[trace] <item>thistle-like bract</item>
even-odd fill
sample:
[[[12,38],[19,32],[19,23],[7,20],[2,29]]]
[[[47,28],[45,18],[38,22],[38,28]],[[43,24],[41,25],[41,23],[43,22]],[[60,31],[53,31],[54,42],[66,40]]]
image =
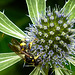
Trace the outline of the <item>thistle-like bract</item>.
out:
[[[35,24],[31,25],[30,26],[28,29],[30,31],[26,32],[30,34],[28,34],[31,38],[33,35],[33,37],[38,39],[33,45],[31,50],[32,54],[33,52],[35,56],[43,52],[45,53],[38,58],[42,60],[42,66],[47,65],[48,65],[52,68],[57,67],[64,67],[63,63],[64,65],[64,63],[67,64],[68,64],[66,61],[66,57],[69,57],[69,55],[73,54],[74,48],[75,39],[74,38],[75,29],[73,29],[74,20],[70,21],[68,17],[69,17],[69,15],[65,15],[63,12],[62,14],[60,10],[59,12],[57,8],[51,11],[50,6],[46,12],[46,16],[42,15],[40,15],[40,17],[39,21],[35,22]]]

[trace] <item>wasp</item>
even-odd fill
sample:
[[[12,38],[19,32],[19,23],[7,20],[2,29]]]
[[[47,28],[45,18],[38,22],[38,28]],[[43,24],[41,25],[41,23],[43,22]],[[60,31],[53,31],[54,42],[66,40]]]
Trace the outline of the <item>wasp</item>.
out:
[[[39,58],[41,54],[44,54],[42,53],[37,56],[35,57],[34,58],[33,54],[32,54],[29,52],[23,50],[22,51],[20,47],[21,45],[20,46],[21,42],[20,44],[16,39],[12,39],[11,41],[12,42],[8,44],[8,45],[12,51],[13,51],[18,55],[27,63],[30,65],[37,66],[40,64],[41,64],[41,60]],[[22,48],[27,49],[25,47]],[[23,42],[22,41],[22,43],[23,43]],[[26,43],[26,42],[25,41],[25,43]]]
[[[29,52],[31,48],[34,41],[38,39],[36,38],[33,40],[28,44],[27,43],[26,39],[21,39],[20,46],[20,50],[24,51]]]

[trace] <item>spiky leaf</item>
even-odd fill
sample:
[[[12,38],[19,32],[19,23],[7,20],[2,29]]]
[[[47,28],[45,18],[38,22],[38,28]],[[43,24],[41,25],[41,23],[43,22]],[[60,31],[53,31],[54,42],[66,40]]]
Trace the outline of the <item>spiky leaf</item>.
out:
[[[1,71],[7,68],[21,60],[21,58],[13,52],[9,52],[11,53],[0,53],[0,71]]]
[[[75,0],[68,0],[64,6],[61,10],[62,14],[64,12],[65,15],[70,15],[70,18],[69,16],[70,20],[75,19]]]
[[[29,16],[31,20],[33,23],[38,20],[39,20],[39,16],[42,14],[45,15],[46,14],[45,10],[46,12],[46,0],[26,0],[27,6],[28,6]]]
[[[43,75],[46,75],[43,70],[40,70],[40,67],[35,67],[34,70],[28,75],[41,75],[39,74]]]
[[[66,57],[67,60],[75,66],[75,57],[71,56],[70,57]]]
[[[21,29],[17,27],[14,23],[10,21],[4,13],[0,12],[0,31],[6,34],[16,38],[21,39],[26,37],[29,38],[29,36],[24,33]]]
[[[55,75],[70,75],[70,71],[65,68],[61,69],[62,68],[55,68]]]

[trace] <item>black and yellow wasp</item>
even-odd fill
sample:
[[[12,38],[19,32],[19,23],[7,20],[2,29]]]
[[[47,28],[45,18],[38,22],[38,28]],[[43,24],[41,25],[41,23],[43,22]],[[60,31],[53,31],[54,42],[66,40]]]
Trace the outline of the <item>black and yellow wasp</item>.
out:
[[[27,63],[30,65],[37,66],[40,64],[41,64],[41,59],[40,61],[39,57],[41,54],[38,55],[38,56],[34,57],[33,54],[31,54],[29,50],[30,50],[32,45],[33,41],[29,43],[28,48],[26,47],[27,45],[26,44],[26,40],[22,40],[20,44],[16,39],[12,39],[11,41],[12,42],[7,45],[11,48],[9,49],[11,49],[18,55]]]
[[[27,52],[29,52],[31,49],[32,45],[35,40],[38,40],[36,38],[33,40],[27,45],[27,43],[26,39],[22,39],[20,43],[20,50]]]

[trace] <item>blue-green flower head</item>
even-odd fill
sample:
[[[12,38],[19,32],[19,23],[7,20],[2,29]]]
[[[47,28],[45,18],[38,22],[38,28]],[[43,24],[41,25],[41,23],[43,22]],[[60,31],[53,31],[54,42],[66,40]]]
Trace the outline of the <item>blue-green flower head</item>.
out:
[[[74,45],[75,41],[74,37],[75,29],[73,29],[74,24],[74,20],[70,21],[69,19],[70,13],[69,15],[65,15],[64,12],[62,14],[60,10],[59,12],[57,8],[51,11],[50,7],[49,7],[46,12],[46,15],[40,15],[40,19],[35,22],[35,24],[31,25],[29,25],[31,26],[27,29],[30,30],[30,36],[29,34],[30,38],[32,35],[33,37],[38,39],[33,45],[31,50],[32,54],[33,52],[35,56],[43,52],[45,53],[43,54],[38,58],[42,60],[42,66],[45,65],[49,65],[51,67],[64,67],[63,62],[67,64],[69,63],[66,63],[66,57],[70,57],[69,56],[71,53],[73,56],[73,51],[71,50],[74,50]]]

